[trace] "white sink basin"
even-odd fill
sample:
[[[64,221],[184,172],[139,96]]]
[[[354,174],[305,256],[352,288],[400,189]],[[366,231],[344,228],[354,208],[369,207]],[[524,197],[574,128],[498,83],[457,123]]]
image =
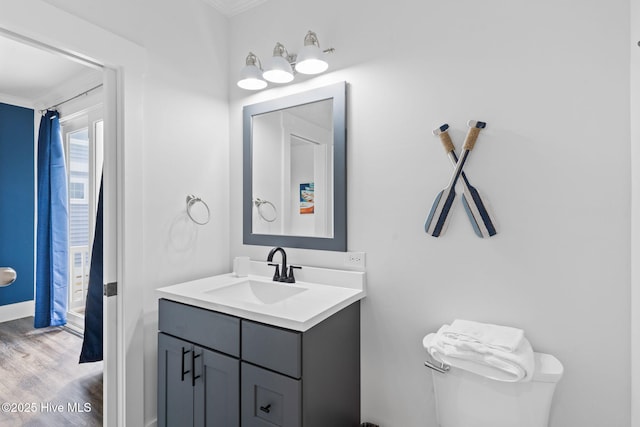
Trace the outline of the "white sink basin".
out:
[[[309,289],[307,288],[284,283],[259,281],[255,280],[247,280],[242,282],[210,290],[204,292],[218,297],[225,298],[256,304],[272,304],[280,302]]]
[[[158,297],[263,323],[299,331],[305,331],[347,306],[365,297],[364,282],[364,272],[337,270],[304,266],[296,274],[296,283],[281,283],[272,281],[273,269],[266,262],[250,261],[249,276],[239,277],[231,273],[207,277],[157,289],[155,293]]]

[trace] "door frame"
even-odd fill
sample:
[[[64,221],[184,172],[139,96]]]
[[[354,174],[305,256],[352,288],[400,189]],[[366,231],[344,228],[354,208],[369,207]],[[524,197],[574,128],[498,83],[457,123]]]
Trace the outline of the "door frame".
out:
[[[119,288],[116,297],[105,298],[106,331],[105,338],[111,340],[107,349],[111,353],[105,357],[104,426],[144,425],[144,390],[143,361],[142,290],[143,264],[141,259],[142,249],[142,202],[141,198],[143,167],[143,141],[142,120],[143,78],[146,67],[146,50],[135,44],[41,0],[24,0],[6,5],[0,18],[0,36],[9,37],[55,53],[70,59],[102,69],[105,98],[105,141],[115,141],[105,153],[104,187],[105,219],[105,230],[115,230],[114,235],[109,238],[105,235],[105,283],[117,282]]]
[[[60,49],[42,42],[0,29],[0,34],[14,39],[25,44],[39,48],[101,71],[104,88],[104,141],[114,141],[104,144],[104,202],[103,206],[104,226],[103,236],[104,245],[103,268],[104,284],[117,282],[118,270],[118,258],[117,254],[118,238],[117,187],[117,149],[118,142],[117,135],[117,111],[123,107],[117,104],[115,93],[118,77],[116,70],[110,69],[101,64],[97,64],[69,53],[63,54]],[[103,296],[103,425],[108,426],[121,425],[116,422],[118,416],[118,349],[119,345],[118,337],[117,294],[115,299]]]

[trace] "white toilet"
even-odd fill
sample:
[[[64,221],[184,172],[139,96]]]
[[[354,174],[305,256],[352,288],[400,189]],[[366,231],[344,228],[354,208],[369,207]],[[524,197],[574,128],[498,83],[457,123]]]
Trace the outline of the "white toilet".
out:
[[[559,360],[552,355],[534,352],[535,370],[531,382],[502,382],[490,379],[453,367],[449,371],[442,373],[433,371],[433,378],[439,427],[547,427],[551,404],[556,385],[562,376],[563,367]]]

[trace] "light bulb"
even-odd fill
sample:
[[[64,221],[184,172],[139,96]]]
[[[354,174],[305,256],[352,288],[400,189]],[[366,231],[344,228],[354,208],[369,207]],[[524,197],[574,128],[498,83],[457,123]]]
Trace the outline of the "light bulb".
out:
[[[324,54],[318,46],[314,45],[308,45],[303,47],[297,57],[297,62],[295,67],[297,71],[303,74],[318,74],[323,72],[328,69],[328,64],[324,59]]]
[[[309,30],[304,39],[304,45],[297,57],[296,70],[297,71],[303,74],[318,74],[323,72],[328,68],[328,64],[324,59],[325,53],[320,49],[320,45],[316,33]]]

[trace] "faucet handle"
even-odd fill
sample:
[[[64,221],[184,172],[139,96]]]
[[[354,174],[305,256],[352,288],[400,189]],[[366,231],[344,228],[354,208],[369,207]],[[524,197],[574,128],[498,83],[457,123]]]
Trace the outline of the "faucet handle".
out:
[[[293,270],[296,269],[302,269],[302,267],[300,266],[289,265],[289,273],[287,279],[286,277],[286,282],[289,283],[295,283],[295,279]]]
[[[279,268],[279,264],[275,263],[268,263],[269,266],[275,266],[275,270],[273,278],[273,281],[280,281],[281,279]],[[285,277],[286,276],[286,272],[284,272]]]

